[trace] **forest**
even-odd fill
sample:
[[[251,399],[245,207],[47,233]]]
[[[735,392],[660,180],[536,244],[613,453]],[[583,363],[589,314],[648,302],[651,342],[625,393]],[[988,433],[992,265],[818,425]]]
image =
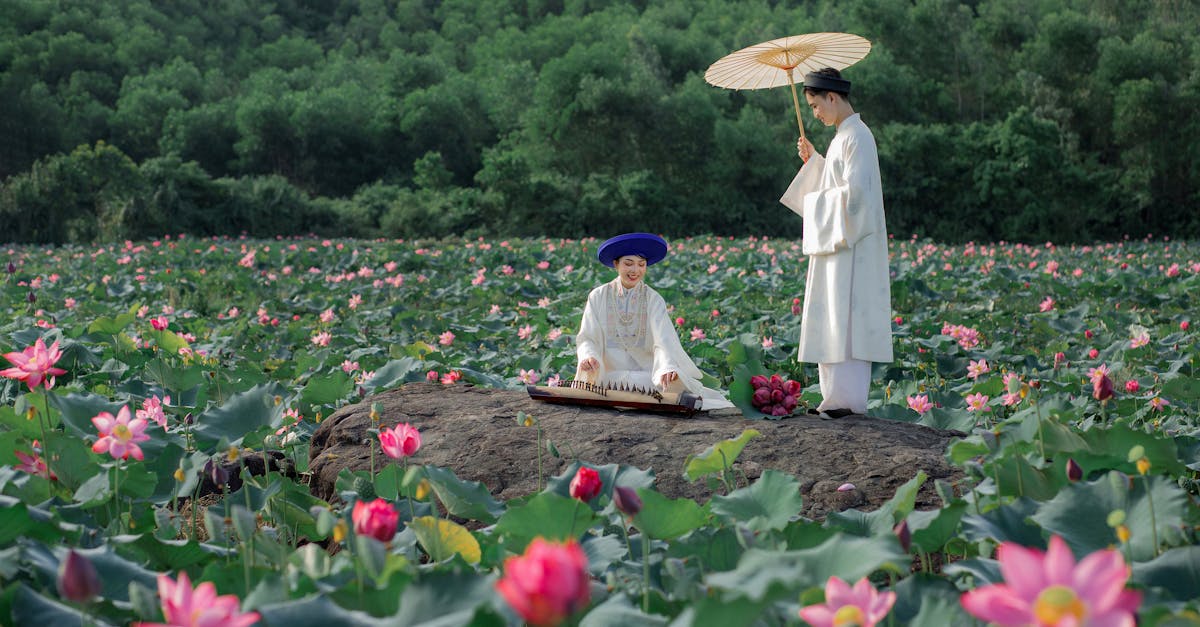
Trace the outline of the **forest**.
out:
[[[799,236],[803,221],[777,202],[798,166],[796,120],[788,90],[731,91],[705,84],[704,69],[729,52],[761,41],[808,32],[842,31],[862,35],[874,44],[869,55],[844,73],[854,83],[853,104],[876,135],[890,232],[894,237],[927,236],[941,241],[1082,242],[1147,237],[1200,238],[1200,65],[1200,4],[1190,0],[815,0],[803,2],[700,0],[170,0],[5,0],[0,9],[0,242],[57,243],[147,238],[172,233],[266,236],[297,234],[355,237],[598,236],[631,230],[684,234]],[[834,134],[805,111],[806,131],[821,150]]]

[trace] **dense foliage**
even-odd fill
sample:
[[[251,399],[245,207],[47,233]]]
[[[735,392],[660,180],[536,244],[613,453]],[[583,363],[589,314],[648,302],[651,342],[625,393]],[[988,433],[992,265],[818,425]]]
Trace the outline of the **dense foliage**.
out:
[[[1038,595],[1042,576],[1028,574],[1034,557],[998,568],[995,546],[1045,548],[1079,562],[1077,591],[1047,587],[1037,609],[1070,624],[1071,614],[1118,604],[1144,625],[1194,625],[1199,605],[1200,350],[1193,297],[1200,285],[1200,245],[1160,240],[1085,246],[948,246],[917,239],[892,242],[895,362],[875,367],[870,415],[965,432],[945,452],[962,476],[935,484],[941,508],[915,511],[920,472],[874,511],[845,510],[818,521],[804,519],[798,479],[769,468],[750,484],[728,466],[755,446],[755,425],[668,471],[716,486],[714,498],[702,504],[657,493],[651,470],[576,459],[537,494],[504,502],[445,468],[422,464],[419,434],[400,428],[379,443],[373,472],[342,472],[333,501],[316,498],[303,480],[272,471],[210,497],[203,512],[188,505],[204,481],[226,485],[221,463],[282,452],[305,471],[309,439],[321,417],[372,392],[415,380],[503,387],[573,372],[573,337],[588,289],[612,275],[593,260],[597,240],[455,239],[436,241],[168,239],[117,245],[7,248],[0,292],[0,386],[0,621],[13,625],[119,624],[160,618],[156,573],[173,579],[159,594],[196,601],[187,579],[224,595],[212,612],[257,612],[265,625],[518,625],[517,613],[541,607],[548,625],[574,611],[586,625],[799,625],[798,611],[812,622],[834,576],[896,598],[881,607],[889,625],[974,625],[960,596],[1005,580]],[[812,404],[817,388],[812,368],[795,365],[798,241],[782,239],[706,237],[679,241],[646,278],[672,305],[684,346],[753,416],[751,376],[759,369],[801,382],[801,406]],[[583,551],[566,549],[544,581],[518,560],[554,559],[555,549],[535,538],[576,539]],[[145,418],[122,433],[114,425],[134,411]],[[515,423],[538,428],[536,416],[515,415]],[[570,439],[546,450],[570,451]],[[119,458],[128,443],[140,453]]]
[[[770,1],[644,0],[340,0],[271,2],[10,0],[0,10],[0,241],[55,242],[158,236],[165,232],[390,236],[486,234],[579,236],[641,229],[670,234],[798,234],[801,221],[775,202],[797,166],[794,119],[787,91],[733,92],[708,86],[701,77],[708,65],[733,49],[788,34],[848,30],[874,41],[872,53],[847,73],[855,82],[854,102],[878,138],[891,230],[953,241],[1090,241],[1151,233],[1200,234],[1200,156],[1189,138],[1200,134],[1199,8],[1193,2],[1096,2],[1085,0],[914,1],[818,0],[794,6]],[[808,131],[822,147],[832,134],[806,114]]]

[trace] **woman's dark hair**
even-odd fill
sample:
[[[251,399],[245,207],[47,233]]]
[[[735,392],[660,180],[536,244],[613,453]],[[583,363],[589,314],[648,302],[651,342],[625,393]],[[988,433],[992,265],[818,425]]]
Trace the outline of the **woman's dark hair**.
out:
[[[848,103],[850,103],[850,97],[849,93],[844,93],[831,90],[805,86],[802,91],[806,94],[820,97],[826,93],[834,93],[843,98]],[[812,72],[812,74],[834,78],[842,79],[840,72],[836,69],[830,67],[826,67]]]

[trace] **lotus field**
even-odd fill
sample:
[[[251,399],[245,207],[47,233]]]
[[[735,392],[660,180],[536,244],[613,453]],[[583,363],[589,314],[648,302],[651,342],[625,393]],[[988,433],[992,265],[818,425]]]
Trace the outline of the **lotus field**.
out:
[[[573,338],[588,290],[614,276],[593,260],[598,240],[326,241],[168,238],[109,246],[0,249],[0,602],[0,625],[349,625],[972,625],[1200,625],[1200,390],[1196,319],[1200,280],[1200,243],[1159,240],[1080,246],[998,244],[948,246],[912,238],[892,241],[895,362],[875,365],[870,415],[962,432],[945,453],[962,475],[935,485],[941,509],[914,510],[921,472],[872,511],[845,510],[818,521],[803,519],[798,479],[771,469],[752,482],[727,471],[742,451],[753,451],[756,422],[815,405],[816,368],[793,361],[806,260],[791,240],[707,238],[675,239],[668,260],[651,268],[645,280],[666,298],[685,348],[745,412],[745,433],[697,454],[675,472],[717,486],[708,502],[668,498],[655,490],[652,471],[580,458],[533,495],[503,502],[449,470],[422,464],[421,431],[378,415],[373,471],[344,472],[331,502],[313,496],[306,482],[308,441],[320,421],[338,408],[413,380],[504,388],[570,379],[575,369]],[[797,381],[793,407],[755,400],[756,375]],[[296,473],[228,471],[268,457],[295,464]]]

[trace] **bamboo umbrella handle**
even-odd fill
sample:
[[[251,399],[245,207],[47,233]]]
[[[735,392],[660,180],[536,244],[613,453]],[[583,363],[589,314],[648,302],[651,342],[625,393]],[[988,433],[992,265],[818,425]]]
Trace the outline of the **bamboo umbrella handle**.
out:
[[[788,70],[789,85],[790,87],[796,115],[797,122],[802,140],[806,139],[805,132],[802,120],[799,102],[797,92],[793,78],[793,71],[790,67]]]

